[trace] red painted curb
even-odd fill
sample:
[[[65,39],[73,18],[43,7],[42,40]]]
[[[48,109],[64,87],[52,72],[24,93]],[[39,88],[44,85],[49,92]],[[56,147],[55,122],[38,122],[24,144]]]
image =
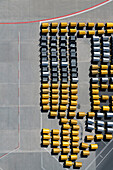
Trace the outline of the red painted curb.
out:
[[[32,21],[28,21],[14,22],[0,22],[0,24],[21,24],[34,23],[46,21],[57,19],[63,18],[69,16],[76,14],[77,14],[81,13],[90,9],[94,9],[92,8],[97,7],[105,3],[110,1],[111,0],[106,0],[102,2],[93,6],[79,11],[69,14],[61,16],[58,17],[45,19]]]

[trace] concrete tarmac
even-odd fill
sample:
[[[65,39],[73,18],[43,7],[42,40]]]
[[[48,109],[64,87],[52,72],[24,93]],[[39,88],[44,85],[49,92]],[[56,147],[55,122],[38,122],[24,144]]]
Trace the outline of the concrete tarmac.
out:
[[[35,20],[42,19],[51,18],[64,15],[67,14],[73,13],[77,11],[79,11],[83,9],[88,8],[95,5],[100,3],[104,1],[102,0],[90,0],[90,2],[86,0],[80,0],[82,1],[76,0],[77,1],[69,0],[71,1],[66,0],[62,1],[58,0],[53,1],[53,0],[32,0],[21,0],[19,1],[8,0],[4,1],[1,1],[0,4],[0,21],[2,22],[7,21],[5,22],[18,21],[22,21]]]
[[[59,128],[58,119],[48,119],[48,114],[44,114],[40,112],[40,78],[39,55],[39,23],[34,24],[10,25],[0,25],[0,92],[1,96],[0,101],[0,138],[1,136],[0,145],[0,169],[3,170],[42,170],[52,170],[56,169],[63,170],[63,163],[59,163],[56,157],[50,155],[50,147],[46,150],[40,147],[41,136],[40,133],[42,128],[47,127],[51,129],[55,128]],[[15,21],[36,19],[40,19],[68,14],[79,10],[84,9],[102,1],[84,1],[76,1],[76,3],[72,1],[56,1],[50,1],[50,3],[43,1],[27,1],[27,0],[23,2],[21,1],[4,1],[0,2],[0,21]],[[97,22],[103,22],[112,21],[113,12],[112,8],[113,6],[113,2],[99,8],[71,18],[66,19],[62,20],[68,22],[72,21],[81,22],[87,22],[91,21],[96,23]],[[112,166],[112,161],[110,161],[112,154],[112,150],[109,155],[105,159],[96,169],[102,170],[104,164],[105,168],[109,163],[110,169]],[[96,157],[95,152],[91,152],[92,156],[88,160],[82,159],[83,163],[83,169],[93,160],[91,159]],[[86,102],[85,99],[79,100],[83,104],[82,109],[87,112],[87,109],[89,109],[89,104],[87,107],[88,96],[86,96],[87,100]],[[88,170],[95,170],[99,162],[94,162]],[[78,65],[87,69],[89,65],[89,58],[87,58],[87,62],[84,66],[82,62]],[[88,85],[84,86],[80,84],[81,92],[85,87],[88,94]],[[20,140],[19,149],[13,150],[18,146],[19,138]],[[88,76],[82,80],[84,80],[84,84],[88,80]],[[19,115],[20,117],[20,127],[18,131],[18,129]],[[108,153],[113,145],[111,144],[108,148]],[[6,157],[1,157],[5,154],[9,154]],[[104,143],[102,147],[103,149],[106,145]],[[18,106],[20,111],[18,116]],[[18,55],[20,56],[19,61],[18,60]],[[99,157],[100,161],[103,159]],[[17,41],[19,36],[19,42]],[[82,57],[88,57],[87,55]],[[105,157],[106,151],[103,157]],[[18,70],[19,72],[19,78],[18,75]],[[11,153],[9,152],[14,151]]]

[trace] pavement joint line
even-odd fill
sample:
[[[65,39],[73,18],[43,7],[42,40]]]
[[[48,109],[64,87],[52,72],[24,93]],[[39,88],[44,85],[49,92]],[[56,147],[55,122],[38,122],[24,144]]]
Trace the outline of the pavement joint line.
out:
[[[19,134],[18,139],[18,145],[20,148],[20,31],[18,34],[18,96],[19,100],[18,107],[18,136]]]
[[[87,170],[92,164],[100,155],[110,144],[113,140],[113,138],[101,151],[95,158],[95,160],[94,158],[90,164],[89,164],[85,170]]]
[[[43,160],[42,162],[43,158],[43,153],[41,151],[41,168],[44,170],[46,169],[43,167]]]
[[[113,149],[113,147],[105,156],[99,163],[96,167],[97,168],[103,161],[110,153]]]
[[[18,150],[20,147],[20,111],[19,107],[20,103],[20,31],[18,34],[18,85],[19,83],[18,90],[18,95],[19,99],[18,110],[18,146],[12,150],[6,153],[1,156],[0,155],[0,160],[5,157],[8,156],[8,155],[16,150]]]
[[[18,150],[18,153],[40,153],[41,152],[41,149],[37,150],[21,150],[21,147],[20,150]],[[0,153],[0,154],[10,152],[8,149],[8,151],[4,150],[1,152]],[[45,154],[46,150],[45,152],[44,147],[42,152],[44,152]],[[17,152],[13,152],[16,153],[17,153]]]
[[[4,105],[0,105],[0,107],[4,107],[2,108],[6,107],[10,107],[10,108],[14,107],[18,107],[18,105]],[[21,107],[39,107],[39,105],[19,105]]]
[[[8,82],[10,83],[6,82],[2,82],[4,83],[0,82],[0,85],[18,85],[18,81],[17,83],[15,82],[16,83],[12,82]],[[28,82],[30,83],[20,83],[20,85],[38,85],[40,83],[36,82],[38,83],[35,82],[33,83]]]

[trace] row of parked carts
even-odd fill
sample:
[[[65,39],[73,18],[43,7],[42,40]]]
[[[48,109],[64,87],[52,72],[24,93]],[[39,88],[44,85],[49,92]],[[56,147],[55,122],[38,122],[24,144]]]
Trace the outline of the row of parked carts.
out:
[[[60,33],[60,35],[54,32],[55,33],[49,34],[51,35],[41,33],[40,42],[40,56],[41,76],[41,99],[42,111],[46,111],[50,110],[50,116],[54,117],[58,115],[57,112],[59,112],[59,116],[67,114],[65,113],[68,107],[69,109],[69,117],[73,117],[75,116],[75,112],[74,111],[76,110],[78,95],[77,97],[78,89],[77,91],[78,85],[78,77],[77,58],[76,37],[75,33],[72,34],[68,36],[64,31],[61,35]],[[45,27],[47,27],[47,23],[44,27],[43,23],[42,26],[41,30]],[[66,25],[67,24],[63,23],[62,27],[65,27]],[[52,24],[52,27],[55,27],[55,24]]]
[[[89,118],[87,120],[87,129],[91,131],[95,129],[96,131],[96,133],[100,133],[104,132],[110,134],[108,133],[113,133],[113,122],[108,121],[110,122],[106,122],[102,120],[97,120]],[[100,117],[104,116],[103,113],[97,113],[97,115],[102,116]]]
[[[59,27],[60,31],[60,35],[57,30],[58,25],[57,23],[53,23],[50,25],[47,23],[42,23],[41,27],[40,50],[40,56],[41,78],[41,106],[43,111],[49,112],[50,116],[53,117],[59,116],[61,125],[61,132],[57,129],[53,129],[52,132],[48,129],[42,129],[42,145],[47,146],[51,144],[51,147],[53,147],[53,153],[61,153],[60,158],[61,161],[64,161],[65,165],[69,167],[73,165],[76,167],[81,167],[82,163],[77,161],[77,153],[78,155],[82,147],[82,155],[87,157],[90,153],[90,149],[94,150],[98,148],[98,144],[93,144],[89,145],[88,143],[83,143],[79,144],[79,125],[77,124],[77,120],[73,119],[76,116],[75,112],[77,108],[78,78],[77,58],[76,37],[76,33],[75,29],[76,25],[73,24],[61,23]],[[86,116],[87,118],[87,128],[92,131],[95,128],[94,123],[98,124],[100,128],[104,128],[107,125],[110,131],[113,128],[110,124],[103,124],[102,120],[97,121],[93,120],[96,115],[102,117],[102,113],[97,112],[101,108],[98,103],[100,99],[99,95],[99,85],[94,83],[93,87],[95,86],[97,87],[92,89],[92,97],[97,98],[94,104],[93,111],[88,113],[80,112],[76,115],[79,117],[82,118]],[[103,134],[98,134],[95,136],[90,135],[85,137],[87,141],[91,142],[93,140],[100,140],[104,138],[108,140],[112,139],[112,135],[107,130],[108,134],[102,135]],[[95,64],[100,63],[102,56],[98,56],[98,52],[97,50],[93,59]],[[104,112],[107,111],[107,115],[111,116],[110,107],[106,105],[102,107]],[[97,42],[97,38],[95,41],[96,46],[93,42],[93,47],[96,47],[96,50],[102,46],[96,45],[99,43],[101,45],[100,37]],[[71,29],[71,34],[67,34],[67,26]],[[98,79],[97,74],[92,78]],[[84,28],[84,26],[82,27],[83,22],[80,27]],[[106,43],[108,41],[104,39]],[[101,31],[102,26],[99,30]],[[108,39],[109,43],[111,41]],[[99,57],[99,60],[96,59]],[[106,57],[107,59],[110,57]],[[94,39],[95,37],[91,38]]]
[[[110,45],[111,45],[110,41],[110,37],[108,36],[102,36],[101,38],[98,36],[93,36],[92,39],[92,62],[96,63],[100,62],[101,59],[101,63],[106,63],[110,62]]]
[[[41,31],[43,34],[52,33],[52,34],[55,33],[67,33],[72,34],[77,32],[79,36],[83,35],[82,36],[87,34],[88,35],[102,35],[106,33],[107,34],[112,34],[113,32],[113,23],[105,23],[107,24],[103,23],[93,23],[87,22],[89,23],[79,22],[80,23],[72,22],[68,23],[66,22],[62,22],[58,24],[58,23],[55,22],[50,24],[48,23],[42,23],[41,26]]]
[[[104,81],[104,83],[109,81],[110,83],[110,80],[112,85],[113,81],[113,78],[111,77],[109,80],[106,76],[112,76],[113,76],[113,65],[107,66],[109,65],[103,65],[103,63],[100,67],[98,64],[92,64],[91,71],[91,75],[94,76],[98,76],[96,75],[100,76],[104,76],[106,77],[102,77],[101,79],[101,83],[103,83]],[[95,81],[99,79],[94,79]]]
[[[60,39],[58,39],[58,37],[56,35],[50,36],[50,41],[49,46],[47,41],[48,37],[44,35],[41,36],[40,43],[41,48],[40,49],[41,53],[40,54],[41,60],[40,58],[41,65],[42,77],[41,82],[46,83],[49,81],[49,75],[51,75],[51,79],[52,83],[58,83],[59,79],[59,73],[62,75],[60,75],[62,83],[67,83],[69,74],[67,73],[69,72],[68,68],[70,69],[70,73],[71,77],[70,78],[72,83],[74,83],[78,81],[77,76],[78,78],[77,70],[78,72],[77,65],[77,55],[76,40],[76,36],[73,35],[69,37],[68,42],[67,44],[67,36],[64,34],[60,36]],[[60,72],[59,70],[60,67]],[[58,42],[59,40],[59,44]]]
[[[78,154],[82,153],[81,154],[82,157],[86,158],[90,155],[90,151],[94,151],[94,150],[98,149],[98,145],[94,143],[93,145],[93,143],[89,145],[87,142],[90,142],[94,140],[99,141],[103,139],[104,137],[106,140],[110,140],[112,139],[112,135],[110,134],[105,134],[104,136],[101,134],[96,134],[95,136],[89,135],[85,136],[85,139],[86,143],[82,142],[79,145],[79,130],[78,132],[79,126],[75,124],[77,124],[76,120],[70,120],[70,125],[65,123],[69,122],[68,121],[68,118],[66,121],[66,118],[61,118],[62,128],[61,133],[59,129],[52,129],[54,130],[46,129],[42,129],[42,145],[48,147],[49,145],[52,149],[52,154],[60,154],[59,157],[59,161],[63,161],[65,166],[67,167],[71,167],[72,165],[75,167],[79,167],[79,169],[82,165],[82,162],[77,162]]]
[[[97,36],[93,36],[91,42],[92,40],[92,56],[91,75],[90,87],[91,95],[91,105],[92,111],[96,112],[95,113],[95,116],[89,119],[89,117],[86,122],[87,126],[87,129],[91,131],[95,129],[96,133],[106,133],[110,134],[113,133],[113,121],[112,123],[110,119],[112,119],[113,115],[113,76],[112,78],[113,72],[113,66],[111,61],[112,59],[112,37],[110,36],[103,36],[101,37]]]
[[[50,137],[51,139],[51,146],[55,148],[53,148],[53,152],[56,153],[60,152],[61,148],[57,148],[58,146],[62,147],[63,154],[60,156],[60,160],[65,162],[65,166],[69,167],[73,165],[76,167],[81,167],[82,163],[81,162],[77,162],[73,163],[72,161],[76,160],[77,158],[77,153],[79,153],[79,147],[78,149],[79,143],[79,125],[77,125],[77,120],[73,119],[76,116],[75,111],[77,107],[77,103],[78,95],[77,97],[78,89],[77,91],[78,85],[77,83],[78,81],[77,56],[76,39],[75,32],[69,36],[67,35],[65,31],[67,29],[63,29],[63,30],[62,34],[58,35],[57,32],[53,31],[51,35],[43,34],[43,30],[40,32],[42,32],[40,44],[41,46],[41,81],[41,100],[42,110],[45,111],[50,111],[48,116],[54,117],[58,116],[60,118],[60,122],[62,125],[62,134],[60,138],[59,131],[54,129],[52,131],[52,139],[49,134],[47,133],[51,131],[46,129],[41,132],[43,133],[42,140],[42,145],[47,146],[50,144]],[[47,75],[43,71],[45,66],[42,59],[44,55],[43,53],[45,53],[46,60],[48,56],[48,62],[47,66],[49,67]],[[68,147],[76,147],[72,149],[74,153],[69,156],[65,154],[67,153],[67,154],[72,150]],[[45,76],[46,75],[46,80],[48,81],[43,81]],[[73,127],[71,132],[68,130],[72,127],[71,126]],[[78,113],[79,116],[84,116],[80,113]],[[47,41],[44,45],[45,40],[43,39],[47,39]],[[70,133],[72,134],[72,138],[71,139]],[[65,25],[65,23],[63,23],[63,28]],[[56,24],[52,24],[52,26],[55,25]],[[43,51],[46,50],[46,53]],[[71,142],[68,141],[71,140]],[[43,29],[43,24],[42,27]]]
[[[111,114],[110,114],[112,118],[113,104],[113,84],[111,84],[112,78],[104,78],[98,79],[100,78],[94,78],[94,76],[91,80],[90,87],[91,92],[91,96],[92,110],[94,111],[98,111],[100,110],[104,112],[109,112],[110,110],[111,112]],[[107,113],[106,116],[107,117],[109,117],[109,114]],[[102,104],[104,105],[101,105]]]

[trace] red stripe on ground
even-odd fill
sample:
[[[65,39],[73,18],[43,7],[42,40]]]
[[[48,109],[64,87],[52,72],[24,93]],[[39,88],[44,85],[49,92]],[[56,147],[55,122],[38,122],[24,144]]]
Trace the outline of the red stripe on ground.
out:
[[[1,156],[0,157],[1,158],[7,155],[9,153],[6,153]]]
[[[90,7],[76,12],[69,14],[64,15],[62,16],[51,18],[39,20],[31,21],[27,21],[13,22],[0,22],[0,24],[21,24],[34,23],[46,21],[57,19],[59,19],[69,16],[76,14],[83,13],[81,12],[87,11],[94,8],[106,3],[107,2],[111,1],[110,0],[106,0],[100,3]]]

